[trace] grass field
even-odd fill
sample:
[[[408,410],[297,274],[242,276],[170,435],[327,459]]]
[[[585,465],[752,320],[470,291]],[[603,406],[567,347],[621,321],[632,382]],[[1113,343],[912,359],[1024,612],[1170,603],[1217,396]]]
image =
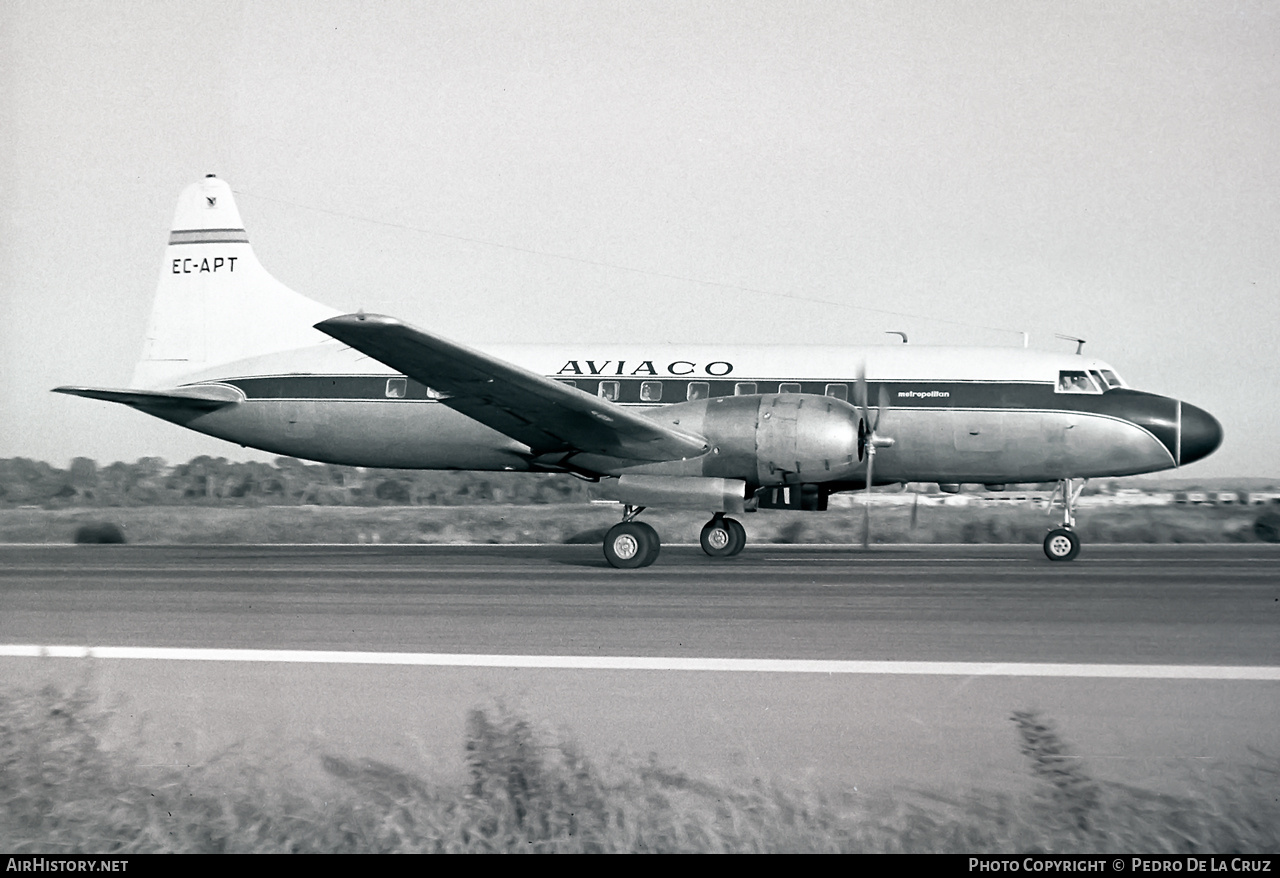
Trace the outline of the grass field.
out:
[[[1013,714],[1008,743],[1025,754],[1033,791],[1020,797],[975,791],[945,798],[925,790],[869,802],[855,793],[823,793],[760,783],[729,787],[647,762],[593,759],[570,740],[552,738],[502,709],[472,710],[456,755],[465,767],[463,784],[413,777],[385,764],[320,755],[319,760],[340,791],[320,798],[283,787],[271,767],[247,764],[214,773],[200,766],[184,771],[140,767],[127,751],[105,749],[100,743],[111,715],[98,711],[90,694],[51,689],[0,693],[0,849],[13,854],[117,854],[157,852],[667,852],[1258,853],[1280,850],[1280,762],[1260,757],[1255,765],[1217,772],[1212,781],[1190,780],[1177,796],[1109,784],[1074,755],[1049,721],[1033,713]]]
[[[330,543],[526,543],[600,542],[606,529],[621,518],[618,506],[489,505],[442,507],[344,507],[322,506],[243,507],[190,506],[75,509],[0,509],[0,543],[71,543],[81,526],[105,523],[117,524],[130,544]],[[1043,510],[1028,506],[988,508],[920,507],[914,528],[909,506],[874,506],[872,540],[883,543],[1039,543],[1053,520]],[[1234,542],[1252,540],[1257,511],[1248,507],[1128,507],[1083,509],[1078,518],[1078,531],[1085,542]],[[752,543],[854,543],[861,540],[864,510],[857,507],[819,513],[764,511],[740,516]],[[643,514],[668,543],[695,542],[707,514],[675,510],[652,510]]]

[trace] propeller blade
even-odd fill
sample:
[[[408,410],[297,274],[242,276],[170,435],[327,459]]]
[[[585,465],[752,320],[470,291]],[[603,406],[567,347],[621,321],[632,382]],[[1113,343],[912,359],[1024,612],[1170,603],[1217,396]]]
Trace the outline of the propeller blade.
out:
[[[919,493],[916,493],[914,498],[910,520],[910,527],[912,530],[916,529],[918,520]]]
[[[859,364],[856,380],[855,391],[855,400],[861,411],[864,420],[867,424],[870,431],[871,427],[871,421],[869,413],[869,397],[866,378],[865,365],[865,361]]]
[[[871,490],[873,482],[873,471],[875,455],[875,445],[868,443],[868,449],[866,483],[864,498],[865,513],[864,517],[863,544],[864,550],[869,549],[870,535],[871,501]]]
[[[884,384],[880,384],[878,394],[878,406],[875,423],[872,429],[873,433],[878,431],[881,419],[889,404],[888,391]]]

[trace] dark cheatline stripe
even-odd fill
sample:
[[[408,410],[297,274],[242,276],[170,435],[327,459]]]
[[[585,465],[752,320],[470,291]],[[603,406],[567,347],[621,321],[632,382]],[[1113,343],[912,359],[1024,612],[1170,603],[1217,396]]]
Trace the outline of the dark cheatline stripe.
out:
[[[240,388],[248,399],[359,400],[426,400],[430,398],[425,386],[404,377],[385,376],[301,375],[246,378],[235,379],[225,382]]]
[[[169,245],[186,244],[227,243],[248,243],[247,232],[243,229],[208,229],[204,230],[181,230],[171,231],[169,239]]]
[[[1168,398],[1120,388],[1103,394],[1058,394],[1051,383],[912,382],[883,382],[891,409],[969,409],[1069,411],[1107,415],[1133,422],[1149,430],[1172,451],[1176,442],[1176,402]],[[307,376],[266,376],[235,379],[225,382],[239,387],[249,399],[356,400],[430,400],[427,387],[405,377],[358,375],[311,375]],[[654,400],[641,398],[642,384],[661,384],[661,405],[685,402],[692,382],[695,392],[718,396],[733,396],[735,381],[719,380],[617,378],[619,404],[652,404]],[[778,393],[780,384],[800,383],[801,392],[821,396],[831,384],[847,384],[851,400],[856,392],[853,381],[782,381],[775,379],[753,379],[758,393]],[[594,396],[600,388],[598,379],[576,379],[576,387]],[[878,401],[880,382],[869,382],[869,397],[873,408]]]

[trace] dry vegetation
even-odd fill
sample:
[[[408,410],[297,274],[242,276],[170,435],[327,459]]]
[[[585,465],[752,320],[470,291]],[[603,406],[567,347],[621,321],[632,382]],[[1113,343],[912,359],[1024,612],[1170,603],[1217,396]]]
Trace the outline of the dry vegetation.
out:
[[[1014,713],[1010,746],[1021,745],[1034,780],[1033,792],[1022,797],[977,792],[949,799],[920,792],[868,804],[856,797],[760,784],[728,787],[645,763],[615,759],[597,763],[570,741],[547,742],[522,718],[500,710],[472,711],[459,753],[467,768],[465,783],[433,783],[379,763],[322,756],[322,765],[345,791],[324,800],[282,788],[268,767],[244,765],[234,774],[145,770],[125,752],[105,750],[99,742],[111,717],[96,710],[89,695],[49,689],[0,695],[0,848],[12,853],[275,852],[1043,852],[1258,853],[1280,848],[1277,760],[1264,760],[1173,796],[1113,785],[1091,776],[1046,720],[1032,713]]]

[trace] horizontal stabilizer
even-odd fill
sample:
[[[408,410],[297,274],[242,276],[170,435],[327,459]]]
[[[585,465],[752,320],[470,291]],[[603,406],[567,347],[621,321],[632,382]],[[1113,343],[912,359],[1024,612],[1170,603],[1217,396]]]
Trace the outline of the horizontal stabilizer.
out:
[[[359,314],[332,318],[316,324],[316,328],[442,394],[441,403],[530,447],[534,455],[582,452],[638,461],[664,461],[699,457],[709,451],[706,439],[651,420],[596,396],[384,316]]]
[[[54,388],[54,392],[120,403],[136,408],[146,410],[208,412],[241,402],[245,397],[238,389],[224,384],[196,385],[163,391],[156,391],[62,386]]]

